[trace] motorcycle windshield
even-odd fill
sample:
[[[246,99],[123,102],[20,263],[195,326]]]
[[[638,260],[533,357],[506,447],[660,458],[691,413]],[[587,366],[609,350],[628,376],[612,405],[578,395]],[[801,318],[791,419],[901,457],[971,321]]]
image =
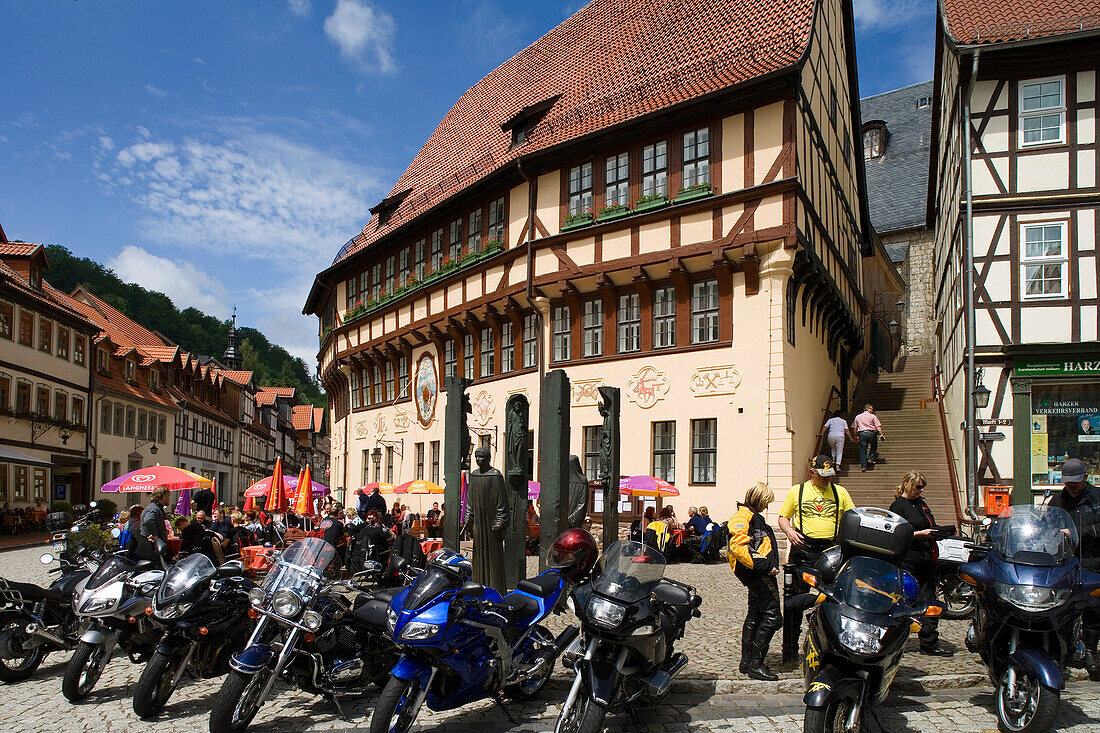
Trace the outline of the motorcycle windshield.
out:
[[[837,600],[844,605],[872,614],[885,614],[890,612],[896,604],[902,602],[905,596],[901,571],[896,567],[882,560],[863,557],[854,557],[842,569],[835,582]]]
[[[1072,557],[1079,540],[1077,529],[1070,515],[1064,509],[1047,506],[1017,505],[1008,507],[993,523],[990,528],[989,539],[995,551],[1009,562],[1031,565],[1054,565],[1062,563]]]
[[[335,549],[332,545],[320,538],[306,538],[293,543],[276,561],[264,582],[262,588],[269,596],[280,590],[287,589],[294,590],[303,598],[312,595],[312,591],[335,556]]]
[[[170,568],[156,593],[156,600],[159,605],[170,603],[181,597],[190,590],[214,577],[216,570],[212,562],[204,555],[195,553],[182,560]]]
[[[608,547],[601,559],[602,566],[592,583],[592,590],[602,595],[613,598],[625,603],[632,603],[647,597],[652,591],[654,586],[662,579],[666,564],[665,557],[653,547],[636,542],[618,541]]]
[[[433,564],[420,573],[411,585],[402,606],[407,610],[416,610],[421,608],[445,591],[457,589],[462,586],[462,576],[452,570]]]
[[[103,586],[110,582],[117,576],[122,573],[128,572],[133,569],[133,564],[123,558],[116,556],[111,556],[103,562],[95,572],[90,577],[85,587],[88,589],[95,589]]]

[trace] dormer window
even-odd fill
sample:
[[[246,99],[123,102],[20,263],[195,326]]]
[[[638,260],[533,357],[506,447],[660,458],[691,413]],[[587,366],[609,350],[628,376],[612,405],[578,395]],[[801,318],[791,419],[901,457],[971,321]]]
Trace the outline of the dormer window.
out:
[[[865,124],[863,130],[864,156],[865,160],[869,160],[881,157],[884,153],[887,139],[887,132],[885,123],[881,121],[870,122]]]
[[[96,350],[97,361],[96,364],[97,371],[103,374],[108,374],[108,361],[107,350],[100,348]]]
[[[159,392],[159,374],[155,371],[150,371],[150,383],[151,389],[155,392]]]
[[[525,142],[529,134],[546,115],[561,96],[560,94],[527,106],[521,109],[508,120],[501,124],[502,130],[506,132],[511,131],[512,135],[511,147],[516,147]]]
[[[918,109],[931,107],[932,99],[930,96],[923,96],[918,98],[916,105]]]
[[[29,274],[29,282],[32,287],[37,289],[41,289],[41,272],[39,268],[31,266]]]
[[[126,360],[125,367],[125,377],[128,382],[132,382],[135,381],[136,375],[136,366],[135,362],[130,360]]]

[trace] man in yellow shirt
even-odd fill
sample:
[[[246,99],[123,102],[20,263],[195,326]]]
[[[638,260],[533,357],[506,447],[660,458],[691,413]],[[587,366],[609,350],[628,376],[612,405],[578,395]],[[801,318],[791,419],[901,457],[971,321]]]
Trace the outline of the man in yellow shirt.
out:
[[[813,568],[824,551],[835,544],[841,514],[855,507],[846,489],[831,482],[837,473],[831,459],[823,454],[811,460],[808,480],[791,488],[786,497],[779,514],[778,523],[790,543],[787,562],[795,566],[793,577],[794,593],[806,593],[810,588],[802,581],[799,568]],[[790,659],[796,653],[803,615],[801,607],[787,607],[784,616],[784,659]]]

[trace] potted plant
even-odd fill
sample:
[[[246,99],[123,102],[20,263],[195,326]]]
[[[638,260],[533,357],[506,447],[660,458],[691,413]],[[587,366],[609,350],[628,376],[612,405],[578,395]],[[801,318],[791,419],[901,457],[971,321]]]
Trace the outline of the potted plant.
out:
[[[448,256],[443,259],[441,263],[440,270],[441,274],[447,272],[457,267],[458,263],[452,259]]]
[[[636,212],[659,208],[668,204],[668,200],[665,195],[657,193],[643,195],[638,201],[634,210]]]
[[[484,249],[485,254],[490,255],[504,250],[504,244],[501,238],[495,236],[486,242]]]
[[[592,223],[594,218],[591,208],[585,208],[579,212],[567,215],[561,227],[562,231],[566,231],[588,225]]]
[[[676,199],[677,202],[689,200],[709,195],[712,193],[712,188],[710,183],[699,183],[681,189],[677,194]]]
[[[631,211],[628,205],[620,203],[616,201],[605,205],[599,209],[598,216],[598,221],[607,221],[623,217],[629,215]]]

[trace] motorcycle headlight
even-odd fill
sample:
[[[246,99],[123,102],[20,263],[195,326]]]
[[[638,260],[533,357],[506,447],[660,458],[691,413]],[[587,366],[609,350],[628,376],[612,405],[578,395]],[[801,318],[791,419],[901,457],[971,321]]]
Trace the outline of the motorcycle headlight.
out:
[[[626,611],[626,607],[597,596],[593,596],[587,605],[587,614],[595,624],[612,629],[616,628],[621,624]]]
[[[885,629],[876,625],[859,621],[848,617],[839,616],[841,630],[838,636],[839,642],[845,647],[856,654],[867,655],[878,653],[881,648],[881,640],[885,633]]]
[[[388,633],[392,636],[395,632],[398,615],[391,606],[387,611],[387,627]]]
[[[438,633],[441,627],[438,625],[415,621],[410,621],[403,629],[401,633],[400,638],[404,640],[422,640],[431,638]]]
[[[154,604],[154,614],[158,619],[168,620],[178,618],[188,612],[193,605],[192,603],[170,603],[163,607]]]
[[[288,619],[295,617],[300,612],[302,605],[302,599],[295,591],[288,589],[277,591],[272,598],[272,610],[278,615]]]
[[[1025,611],[1040,611],[1053,609],[1067,602],[1070,598],[1072,591],[1068,589],[1055,590],[1047,587],[1027,585],[1019,585],[995,582],[994,587],[998,595],[1013,605]]]
[[[114,598],[92,597],[84,602],[80,609],[80,613],[85,614],[95,613],[110,608],[114,602]]]
[[[301,621],[303,625],[312,631],[319,629],[322,624],[323,619],[320,613],[313,611],[308,611],[304,613]]]
[[[265,603],[266,599],[266,593],[259,587],[249,590],[248,595],[250,605],[262,607]]]

